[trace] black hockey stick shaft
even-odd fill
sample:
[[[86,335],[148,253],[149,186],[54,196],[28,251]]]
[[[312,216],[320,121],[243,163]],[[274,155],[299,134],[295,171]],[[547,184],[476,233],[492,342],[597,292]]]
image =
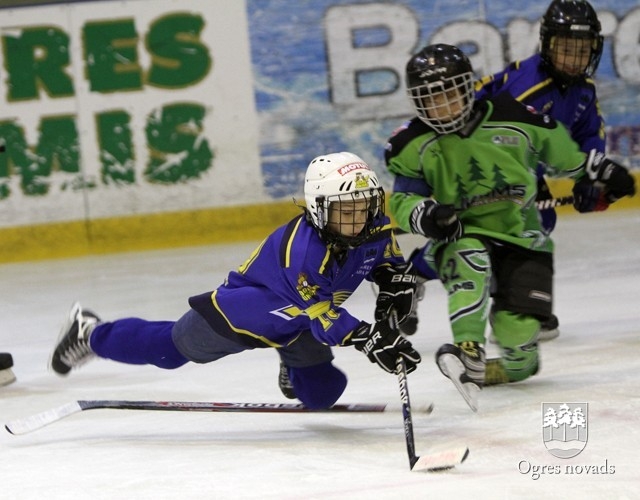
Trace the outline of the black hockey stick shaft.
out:
[[[538,210],[544,210],[558,207],[573,204],[575,198],[571,195],[557,198],[553,198],[545,200],[540,200],[536,202],[536,206]]]
[[[412,416],[412,412],[408,388],[406,366],[402,357],[399,357],[396,365],[402,409],[406,447],[411,471],[427,471],[431,472],[436,471],[448,470],[465,461],[469,454],[468,447],[460,445],[433,450],[420,456],[416,454],[414,431]]]
[[[562,206],[573,204],[575,198],[571,195],[567,196],[549,199],[545,200],[540,200],[536,202],[536,208],[539,210],[544,210],[556,208]],[[404,230],[399,227],[394,227],[395,234],[409,234]]]
[[[397,363],[397,372],[403,419],[405,440],[411,471],[419,458],[416,454],[415,447],[415,442],[410,400],[408,388],[406,367],[403,358],[399,356]]]
[[[207,412],[248,412],[271,413],[299,413],[322,412],[383,412],[387,407],[383,404],[338,404],[326,409],[320,410],[310,409],[301,404],[277,403],[238,403],[216,402],[192,402],[170,401],[135,401],[113,400],[79,400],[78,403],[82,410],[95,409],[118,409],[141,410]]]
[[[305,407],[301,404],[259,403],[196,402],[166,401],[137,401],[115,400],[78,400],[40,413],[11,421],[4,426],[10,434],[25,434],[39,429],[69,416],[83,411],[95,409],[144,410],[175,411],[204,412],[244,412],[267,413],[306,413],[337,412],[383,412],[387,409],[385,404],[338,404],[323,410],[313,410]]]

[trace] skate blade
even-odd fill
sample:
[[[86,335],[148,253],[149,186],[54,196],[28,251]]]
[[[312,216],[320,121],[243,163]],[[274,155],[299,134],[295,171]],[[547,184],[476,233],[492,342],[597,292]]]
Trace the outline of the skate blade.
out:
[[[478,385],[471,381],[462,382],[461,377],[466,371],[462,362],[458,357],[452,354],[443,354],[438,359],[438,364],[440,369],[453,383],[472,411],[478,412],[478,396],[481,390]]]

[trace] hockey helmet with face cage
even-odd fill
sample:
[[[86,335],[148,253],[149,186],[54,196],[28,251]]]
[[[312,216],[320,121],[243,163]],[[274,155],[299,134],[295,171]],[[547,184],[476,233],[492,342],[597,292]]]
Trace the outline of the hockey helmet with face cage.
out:
[[[472,111],[474,100],[474,78],[472,66],[467,56],[457,47],[445,44],[428,45],[411,57],[406,66],[406,84],[408,96],[411,100],[419,118],[437,132],[443,134],[455,132],[463,127],[468,120]]]
[[[313,159],[308,166],[305,177],[304,189],[306,209],[312,223],[318,230],[323,239],[329,243],[337,243],[353,247],[361,244],[376,232],[375,222],[384,214],[384,192],[374,171],[358,156],[349,152],[341,152],[319,156]],[[343,234],[329,228],[331,205],[337,203],[348,202],[351,207],[360,200],[366,200],[367,218],[361,230],[356,234]],[[349,220],[339,220],[339,227],[346,228],[360,225],[352,211]],[[336,211],[342,217],[339,204]]]
[[[601,25],[594,9],[587,0],[553,0],[542,18],[540,28],[540,51],[546,70],[555,78],[566,84],[571,84],[583,78],[592,76],[597,69],[603,50],[603,38],[600,33]],[[581,74],[573,75],[559,70],[553,65],[552,54],[554,41],[558,36],[576,40],[583,40],[590,45],[590,54],[588,62]]]

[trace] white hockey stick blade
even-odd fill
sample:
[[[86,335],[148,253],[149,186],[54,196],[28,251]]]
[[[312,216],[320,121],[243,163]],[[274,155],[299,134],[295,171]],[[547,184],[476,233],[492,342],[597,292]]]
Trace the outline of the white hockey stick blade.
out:
[[[411,470],[416,472],[423,471],[431,471],[431,472],[451,469],[460,464],[466,459],[469,453],[469,449],[465,446],[461,446],[456,448],[451,448],[440,451],[434,451],[429,454],[421,455],[413,466]]]
[[[47,410],[43,412],[15,420],[6,424],[5,427],[8,432],[15,435],[25,434],[39,429],[58,421],[70,415],[83,411],[78,401],[75,401],[58,407]]]
[[[450,379],[473,412],[478,412],[478,398],[481,388],[476,384],[470,380],[463,382],[460,377],[464,374],[466,375],[465,368],[461,360],[453,354],[444,354],[439,356],[437,362],[442,373]]]

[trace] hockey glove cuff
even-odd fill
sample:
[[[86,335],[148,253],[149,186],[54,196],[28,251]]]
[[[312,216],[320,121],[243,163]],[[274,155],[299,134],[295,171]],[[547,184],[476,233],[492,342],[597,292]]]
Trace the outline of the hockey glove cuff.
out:
[[[387,319],[394,310],[397,315],[398,320],[401,324],[408,316],[412,307],[416,286],[417,278],[412,265],[405,263],[392,265],[385,265],[378,268],[373,272],[373,276],[375,283],[379,286],[379,290],[374,315],[376,321],[381,321]]]
[[[414,371],[421,360],[420,355],[406,339],[399,335],[397,328],[391,326],[396,321],[393,314],[388,320],[380,321],[372,326],[365,322],[361,322],[351,337],[351,341],[356,349],[364,353],[372,363],[376,363],[384,370],[389,373],[396,373],[397,360],[399,356],[404,357],[407,373]]]
[[[630,175],[627,169],[607,158],[601,153],[592,150],[589,155],[586,162],[585,169],[587,175],[590,180],[596,184],[600,183],[604,185],[604,196],[607,203],[613,203],[625,196],[633,196],[636,191],[634,177]]]

